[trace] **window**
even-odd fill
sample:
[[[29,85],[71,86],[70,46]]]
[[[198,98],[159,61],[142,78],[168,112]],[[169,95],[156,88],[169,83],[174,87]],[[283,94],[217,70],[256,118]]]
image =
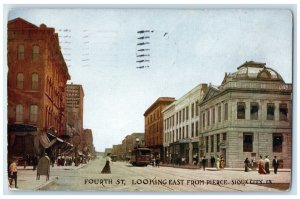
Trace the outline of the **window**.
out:
[[[18,122],[22,122],[23,120],[23,105],[19,104],[17,104],[16,107],[16,121]]]
[[[268,103],[267,106],[267,120],[274,120],[274,115],[275,107],[274,103]]]
[[[182,127],[182,139],[186,138],[185,137],[185,127]]]
[[[220,134],[217,134],[217,144],[216,142],[217,146],[217,152],[220,152],[220,145],[219,147],[220,141]]]
[[[35,61],[39,60],[39,46],[35,45],[34,44],[32,51],[32,59]]]
[[[181,128],[179,128],[179,139],[181,139]]]
[[[17,76],[17,88],[19,89],[23,89],[24,83],[24,77],[23,73],[18,73]]]
[[[237,105],[237,119],[245,119],[245,102],[238,102]]]
[[[196,121],[196,136],[198,136],[199,129],[197,128],[199,128],[198,123],[198,121]]]
[[[178,124],[178,111],[176,114],[176,124]]]
[[[207,113],[207,126],[211,125],[210,124],[210,110],[208,110]]]
[[[221,106],[219,106],[218,109],[218,122],[221,122]]]
[[[185,109],[182,110],[183,122],[185,121]]]
[[[39,78],[37,73],[33,73],[32,76],[32,89],[34,90],[38,89],[38,83],[39,79],[37,78]]]
[[[279,117],[280,121],[287,121],[287,117],[288,111],[287,104],[283,103],[282,103],[280,104],[279,105]]]
[[[224,120],[228,120],[228,104],[227,102],[224,106],[225,111],[224,112]]]
[[[205,127],[205,113],[203,113],[202,116],[202,125],[204,129]]]
[[[282,147],[283,137],[281,133],[273,133],[273,152],[282,152]]]
[[[199,110],[198,105],[199,107],[199,103],[200,102],[196,101],[196,106],[195,104],[196,108],[196,116],[200,115],[199,114]]]
[[[186,138],[190,137],[189,136],[189,127],[190,126],[186,125]]]
[[[189,106],[187,106],[186,109],[186,120],[190,119],[189,118]]]
[[[179,111],[179,123],[181,123],[181,111]]]
[[[227,134],[225,133],[222,134],[223,140],[223,141],[227,140]]]
[[[191,136],[194,137],[194,123],[192,123],[191,128],[192,128],[191,131]]]
[[[253,150],[253,134],[251,133],[244,133],[243,138],[243,152],[252,152]]]
[[[19,45],[18,48],[18,60],[23,60],[24,58],[24,45]]]
[[[194,115],[194,103],[192,103],[191,108],[191,116],[193,119]]]
[[[212,136],[214,135],[210,136],[211,146],[211,152],[214,152],[214,136]]]
[[[212,111],[212,124],[215,124],[215,108],[213,108]]]
[[[176,140],[178,140],[178,129],[176,129]]]
[[[207,135],[205,138],[206,154],[207,153],[208,153],[209,146],[208,137]]]
[[[257,102],[251,102],[250,107],[251,105],[250,112],[250,119],[253,120],[258,120],[258,114],[259,106]]]

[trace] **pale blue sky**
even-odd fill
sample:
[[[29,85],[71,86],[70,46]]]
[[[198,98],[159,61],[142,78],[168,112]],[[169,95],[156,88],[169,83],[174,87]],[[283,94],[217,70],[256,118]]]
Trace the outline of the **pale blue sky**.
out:
[[[120,143],[125,136],[133,132],[144,132],[144,120],[143,113],[158,97],[165,96],[179,98],[200,83],[211,83],[217,86],[222,82],[225,72],[235,72],[237,67],[246,61],[264,62],[279,73],[287,83],[292,83],[292,14],[287,10],[273,9],[200,9],[196,10],[188,9],[140,9],[133,10],[115,9],[18,9],[9,12],[9,20],[17,17],[21,17],[38,26],[43,22],[49,27],[54,27],[60,36],[62,51],[68,64],[72,82],[76,84],[82,84],[85,92],[84,111],[84,128],[89,128],[93,130],[94,144],[97,150],[102,151],[107,147]],[[155,30],[149,34],[150,49],[149,68],[137,69],[136,54],[139,30]]]

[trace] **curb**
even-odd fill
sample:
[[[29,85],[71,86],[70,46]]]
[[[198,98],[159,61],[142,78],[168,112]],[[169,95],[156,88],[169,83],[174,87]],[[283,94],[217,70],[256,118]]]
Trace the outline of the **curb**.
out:
[[[54,179],[48,181],[44,184],[43,184],[33,190],[37,191],[40,190],[44,190],[55,183],[55,182],[59,177],[58,176],[54,176]]]

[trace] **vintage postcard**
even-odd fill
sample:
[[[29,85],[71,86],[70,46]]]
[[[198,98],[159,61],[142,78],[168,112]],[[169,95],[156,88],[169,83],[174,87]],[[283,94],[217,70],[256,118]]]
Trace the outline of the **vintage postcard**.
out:
[[[9,194],[25,191],[55,192],[136,193],[176,193],[180,192],[193,193],[247,192],[252,193],[289,193],[293,185],[292,180],[293,124],[293,44],[294,13],[292,9],[267,7],[261,8],[178,8],[146,9],[86,7],[40,8],[17,6],[8,9],[5,33],[6,39],[4,74],[7,84],[7,112],[4,137],[7,151],[7,169],[4,176],[4,184]]]

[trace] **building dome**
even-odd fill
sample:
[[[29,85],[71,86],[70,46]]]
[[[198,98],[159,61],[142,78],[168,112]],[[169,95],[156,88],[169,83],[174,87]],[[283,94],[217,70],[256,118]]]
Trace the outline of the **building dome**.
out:
[[[264,80],[264,81],[268,80],[279,81],[283,81],[282,77],[274,70],[265,66],[267,64],[263,63],[259,63],[251,61],[247,62],[246,62],[237,68],[237,73],[236,71],[233,75],[233,78],[238,79],[244,79],[251,80],[249,79],[258,80]]]

